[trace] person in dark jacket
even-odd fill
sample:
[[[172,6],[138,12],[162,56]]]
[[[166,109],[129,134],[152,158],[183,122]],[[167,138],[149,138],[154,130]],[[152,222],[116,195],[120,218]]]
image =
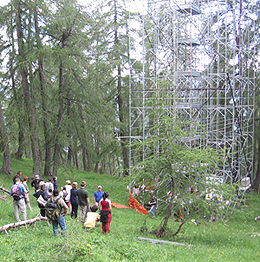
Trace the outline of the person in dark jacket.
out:
[[[54,176],[53,179],[53,183],[52,181],[54,188],[54,189],[58,189],[57,178],[57,176]]]
[[[22,171],[18,171],[16,175],[14,176],[13,181],[15,185],[15,183],[16,178],[19,178],[21,180]]]
[[[72,185],[72,189],[70,191],[70,195],[71,211],[71,217],[75,216],[75,220],[77,217],[78,207],[77,190],[77,184],[78,186],[77,182],[73,182]]]
[[[47,201],[48,199],[48,193],[47,193],[45,184],[43,184],[39,187],[41,188],[32,195],[38,199],[41,195],[43,198],[43,199]],[[38,203],[38,207],[40,208],[40,212],[41,216],[45,217],[45,206]]]
[[[41,185],[43,181],[44,184],[44,180],[40,179],[40,176],[39,175],[35,175],[35,179],[31,182],[31,186],[32,186],[35,192],[39,190],[40,188],[40,183]]]

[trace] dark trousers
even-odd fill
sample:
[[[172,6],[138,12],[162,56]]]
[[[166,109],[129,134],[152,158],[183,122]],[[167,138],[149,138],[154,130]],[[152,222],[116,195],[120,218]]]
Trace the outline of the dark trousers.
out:
[[[40,212],[41,216],[44,217],[45,217],[45,208],[42,209],[41,207]]]
[[[75,218],[77,218],[78,208],[78,204],[72,204],[71,202],[71,217],[75,216]]]

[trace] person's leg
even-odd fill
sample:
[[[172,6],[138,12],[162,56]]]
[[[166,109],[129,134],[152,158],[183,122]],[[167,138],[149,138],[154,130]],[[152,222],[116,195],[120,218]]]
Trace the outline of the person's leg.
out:
[[[71,217],[72,219],[75,213],[74,208],[75,210],[74,204],[71,204]]]
[[[77,218],[78,210],[78,204],[75,204],[74,215],[75,213],[75,220]]]
[[[27,194],[27,199],[25,201],[26,204],[31,211],[32,211],[32,209],[30,203],[29,196]]]
[[[110,225],[112,218],[112,214],[110,214],[112,213],[108,214],[108,220],[106,224],[106,232],[109,233],[110,233]]]
[[[54,235],[57,237],[58,237],[58,221],[57,220],[53,220],[52,222]]]
[[[45,209],[43,208],[41,208],[40,211],[41,216],[44,217],[45,217]]]
[[[84,206],[79,205],[79,218],[82,223],[83,221],[83,214]]]
[[[103,233],[106,233],[106,225],[107,223],[102,222],[102,229]]]
[[[154,212],[153,211],[155,207],[155,205],[152,205],[150,211],[150,212],[154,217]]]
[[[27,216],[26,209],[25,201],[26,200],[22,199],[18,201],[18,205],[21,211],[22,215],[23,221],[27,220]]]
[[[14,200],[13,204],[14,208],[14,214],[17,222],[20,222],[21,221],[19,217],[19,210],[18,201]]]
[[[88,206],[84,206],[83,212],[84,214],[84,223],[85,223],[88,209]]]
[[[64,216],[60,215],[59,220],[58,218],[58,222],[61,228],[61,234],[64,238],[66,234],[66,224]]]

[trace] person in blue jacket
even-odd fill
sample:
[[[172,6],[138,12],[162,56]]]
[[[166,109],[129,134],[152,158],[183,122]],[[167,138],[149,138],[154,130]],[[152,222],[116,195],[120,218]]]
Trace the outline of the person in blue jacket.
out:
[[[104,192],[102,191],[102,187],[100,184],[98,187],[98,190],[94,192],[94,205],[98,206],[101,199],[102,199]]]
[[[27,193],[25,187],[20,182],[20,178],[18,177],[17,176],[14,182],[15,183],[11,188],[11,190],[10,195],[13,196],[14,202],[13,201],[14,209],[14,214],[17,222],[19,222],[21,221],[19,217],[19,208],[21,211],[23,220],[24,222],[27,218],[26,208],[25,199],[26,197],[27,199]]]

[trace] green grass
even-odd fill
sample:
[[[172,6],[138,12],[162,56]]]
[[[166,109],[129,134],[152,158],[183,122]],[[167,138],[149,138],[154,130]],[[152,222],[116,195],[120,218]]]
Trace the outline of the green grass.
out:
[[[209,223],[200,217],[195,218],[201,223],[198,227],[189,220],[176,237],[170,237],[165,240],[191,245],[191,247],[163,244],[154,244],[136,241],[139,236],[150,238],[157,238],[148,233],[157,227],[163,218],[158,216],[154,219],[129,209],[119,209],[113,208],[113,218],[111,224],[111,233],[106,235],[102,234],[101,226],[92,230],[87,231],[81,223],[66,216],[67,228],[67,238],[54,238],[51,225],[50,228],[45,221],[40,221],[33,225],[8,230],[8,236],[4,232],[0,232],[0,261],[201,261],[260,261],[260,221],[255,222],[254,217],[260,215],[260,196],[248,193],[245,205],[241,206],[231,217],[224,221]],[[91,204],[93,204],[93,194],[99,184],[103,185],[103,190],[108,191],[112,201],[124,205],[128,205],[128,199],[127,180],[106,175],[93,174],[75,170],[71,173],[68,169],[60,168],[58,178],[59,187],[65,184],[66,179],[80,183],[84,179],[87,183],[87,189],[90,195]],[[0,226],[15,222],[13,210],[12,198],[0,191],[1,195],[6,197],[6,201],[0,201]],[[12,166],[13,172],[20,170],[26,175],[31,177],[32,161],[25,159],[21,161],[12,158]],[[0,185],[9,190],[12,184],[12,177],[0,173]],[[27,215],[28,219],[35,217],[39,212],[35,199],[31,194],[30,199],[34,211],[28,210]],[[173,231],[177,230],[179,223],[174,222],[174,218],[170,219],[169,226]],[[141,233],[140,228],[145,224],[148,230],[145,234]],[[2,154],[0,160],[2,164]]]

